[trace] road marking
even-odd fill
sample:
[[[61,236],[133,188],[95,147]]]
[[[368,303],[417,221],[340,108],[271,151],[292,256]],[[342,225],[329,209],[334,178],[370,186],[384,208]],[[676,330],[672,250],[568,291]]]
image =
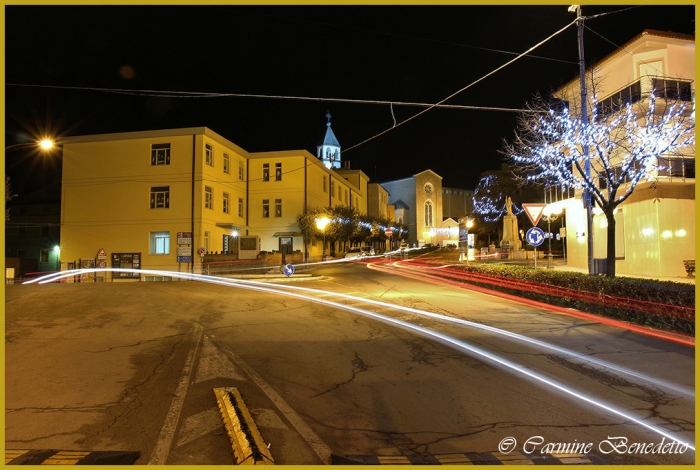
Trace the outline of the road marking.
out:
[[[176,444],[176,447],[186,444],[215,430],[224,428],[219,411],[218,407],[215,406],[209,409],[188,417],[183,422],[180,428],[179,438]]]
[[[199,354],[194,383],[200,383],[204,381],[219,378],[232,378],[239,381],[246,381],[245,377],[228,358],[222,357],[218,350],[213,344],[209,338],[205,336],[203,340],[201,349]]]
[[[170,451],[184,401],[191,380],[195,358],[203,338],[203,330],[200,328],[194,332],[195,338],[188,353],[177,388],[160,434],[155,447],[148,464],[151,465],[162,465],[166,463]]]
[[[226,345],[215,340],[213,335],[207,335],[219,346],[221,350],[245,372],[268,397],[314,451],[319,457],[324,464],[330,464],[332,451],[322,440],[279,394],[259,375],[244,361],[237,355]]]

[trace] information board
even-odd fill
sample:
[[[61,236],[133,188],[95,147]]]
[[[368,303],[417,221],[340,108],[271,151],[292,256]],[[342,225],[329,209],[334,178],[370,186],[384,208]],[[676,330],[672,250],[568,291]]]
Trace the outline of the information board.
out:
[[[133,269],[140,269],[140,259],[141,253],[112,253],[112,268]],[[140,273],[128,272],[113,272],[113,278],[124,279],[135,278],[140,280]]]

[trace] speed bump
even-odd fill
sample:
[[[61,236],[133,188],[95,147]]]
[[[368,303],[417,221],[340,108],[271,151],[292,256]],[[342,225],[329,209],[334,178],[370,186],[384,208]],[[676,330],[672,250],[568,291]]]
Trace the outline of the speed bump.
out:
[[[85,451],[65,450],[43,449],[5,449],[5,465],[132,465],[139,457],[141,453],[133,451]]]
[[[230,388],[215,388],[214,391],[225,426],[230,438],[233,450],[239,465],[274,465],[274,460],[258,429],[239,392],[234,386]]]

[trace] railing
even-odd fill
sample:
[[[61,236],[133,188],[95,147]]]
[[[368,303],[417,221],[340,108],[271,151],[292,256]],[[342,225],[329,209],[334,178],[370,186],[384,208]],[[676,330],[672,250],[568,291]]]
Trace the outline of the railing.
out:
[[[598,101],[595,105],[596,120],[599,121],[612,114],[618,111],[628,104],[634,103],[646,98],[653,92],[657,98],[662,98],[689,102],[693,100],[692,81],[687,80],[653,77],[645,77],[620,89],[603,99]],[[650,81],[649,86],[643,86],[645,81]]]

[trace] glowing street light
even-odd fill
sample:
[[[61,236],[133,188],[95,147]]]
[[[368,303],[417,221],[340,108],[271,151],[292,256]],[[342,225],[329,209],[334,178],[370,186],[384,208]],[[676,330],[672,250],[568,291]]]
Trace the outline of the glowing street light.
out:
[[[330,220],[327,216],[323,216],[315,220],[316,222],[317,228],[323,232],[323,242],[322,257],[322,261],[325,261],[326,257],[326,228],[330,222]]]
[[[542,219],[546,221],[548,225],[549,250],[548,257],[548,268],[553,268],[552,261],[553,254],[552,253],[552,245],[551,222],[555,221],[561,213],[561,208],[557,208],[550,205],[543,210]]]
[[[58,271],[60,271],[60,247],[59,245],[55,245],[53,249],[56,254],[57,270]]]

